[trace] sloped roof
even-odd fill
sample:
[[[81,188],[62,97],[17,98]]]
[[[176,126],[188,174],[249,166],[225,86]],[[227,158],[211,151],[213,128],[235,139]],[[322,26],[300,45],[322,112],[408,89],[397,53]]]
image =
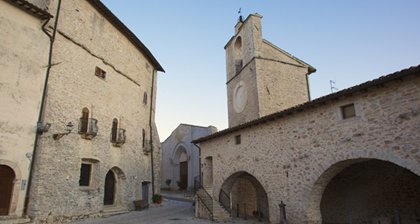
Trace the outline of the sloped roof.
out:
[[[255,126],[278,119],[285,117],[290,116],[296,112],[298,112],[321,105],[329,101],[335,100],[341,97],[349,96],[355,93],[388,83],[411,75],[415,75],[420,76],[420,64],[385,76],[382,76],[378,78],[355,86],[342,90],[338,92],[321,97],[314,100],[296,106],[291,108],[268,115],[234,127],[229,128],[205,137],[197,139],[192,141],[192,143],[198,143],[207,141],[213,139],[244,129]]]
[[[302,60],[299,59],[294,56],[286,51],[278,47],[267,40],[265,39],[263,39],[263,43],[267,44],[268,45],[276,50],[280,52],[301,64],[308,67],[308,70],[309,74],[316,72],[316,69],[312,66]]]
[[[141,52],[145,54],[145,55],[151,62],[156,68],[158,71],[165,72],[163,68],[145,45],[136,37],[134,33],[125,26],[100,0],[86,0],[103,16],[118,30],[124,35],[125,35],[130,42]]]
[[[6,0],[10,3],[25,11],[26,11],[34,16],[39,18],[42,19],[52,18],[52,15],[50,14],[46,11],[27,1],[23,0]]]

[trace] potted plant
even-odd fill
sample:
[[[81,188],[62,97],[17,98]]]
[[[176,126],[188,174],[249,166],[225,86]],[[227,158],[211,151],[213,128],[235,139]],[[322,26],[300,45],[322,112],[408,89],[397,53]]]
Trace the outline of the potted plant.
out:
[[[166,183],[168,190],[170,190],[171,179],[166,179],[165,183]]]
[[[153,203],[158,204],[160,204],[162,200],[162,196],[159,194],[154,194],[152,197],[152,199]]]

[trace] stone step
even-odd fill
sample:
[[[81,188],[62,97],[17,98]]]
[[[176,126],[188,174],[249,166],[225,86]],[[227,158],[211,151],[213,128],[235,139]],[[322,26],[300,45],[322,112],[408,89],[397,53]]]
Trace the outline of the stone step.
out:
[[[130,211],[126,208],[117,206],[104,206],[103,210],[102,211],[102,216],[106,218],[107,217],[128,213]]]
[[[0,220],[0,224],[30,224],[32,223],[30,219],[28,218],[10,218],[4,217],[6,218],[1,218]]]

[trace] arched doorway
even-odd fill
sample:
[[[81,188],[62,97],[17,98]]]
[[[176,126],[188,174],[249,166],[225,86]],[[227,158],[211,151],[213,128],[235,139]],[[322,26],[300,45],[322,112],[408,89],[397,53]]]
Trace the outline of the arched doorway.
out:
[[[13,194],[14,181],[16,176],[15,177],[15,172],[8,166],[4,165],[0,165],[0,215],[2,216],[9,215],[12,196]]]
[[[107,174],[106,173],[104,192],[104,205],[113,205],[115,201],[116,182],[116,180],[114,172],[111,170],[109,170]]]
[[[357,159],[340,162],[327,169],[318,182],[318,187],[323,190],[318,192],[319,195],[316,200],[310,203],[317,205],[320,213],[320,219],[324,224],[337,223],[352,223],[356,224],[363,223],[383,224],[400,223],[418,223],[420,220],[420,177],[406,169],[388,161],[373,159]]]
[[[180,177],[179,175],[180,184],[180,188],[182,189],[186,189],[188,186],[188,159],[186,151],[185,150],[181,152],[179,158],[179,171]]]
[[[227,178],[223,184],[219,194],[219,201],[227,210],[231,212],[232,216],[235,217],[252,218],[252,217],[263,220],[268,220],[269,216],[268,198],[265,190],[259,181],[253,176],[246,172],[242,171],[234,174]]]

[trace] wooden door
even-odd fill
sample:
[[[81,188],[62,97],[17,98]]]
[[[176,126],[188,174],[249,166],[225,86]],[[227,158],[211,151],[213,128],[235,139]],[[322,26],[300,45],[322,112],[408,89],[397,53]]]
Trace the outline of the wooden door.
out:
[[[180,175],[181,189],[186,189],[188,186],[188,162],[186,161],[184,162],[180,162]]]
[[[107,173],[105,181],[104,198],[104,205],[110,205],[114,204],[115,190],[115,176],[114,174],[111,170]]]
[[[149,194],[149,189],[148,182],[142,182],[142,199],[147,205],[149,200],[149,198],[148,200]]]
[[[9,214],[10,206],[13,190],[14,185],[15,175],[14,171],[9,167],[4,165],[0,165],[0,216],[4,216]]]

